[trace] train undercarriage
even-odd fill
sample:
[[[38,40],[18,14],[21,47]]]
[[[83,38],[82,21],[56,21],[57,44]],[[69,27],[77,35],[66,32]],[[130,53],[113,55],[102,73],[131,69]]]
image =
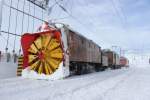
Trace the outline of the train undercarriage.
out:
[[[102,64],[100,63],[94,63],[80,62],[70,62],[70,71],[71,75],[75,75],[73,74],[78,75],[85,74],[93,72],[97,71],[95,72],[103,71],[108,68],[106,67],[108,66],[102,66]]]

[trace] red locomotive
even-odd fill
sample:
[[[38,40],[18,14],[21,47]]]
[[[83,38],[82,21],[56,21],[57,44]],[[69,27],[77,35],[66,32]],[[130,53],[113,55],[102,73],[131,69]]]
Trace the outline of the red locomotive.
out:
[[[127,67],[129,67],[129,60],[128,59],[124,57],[120,57],[120,66]]]

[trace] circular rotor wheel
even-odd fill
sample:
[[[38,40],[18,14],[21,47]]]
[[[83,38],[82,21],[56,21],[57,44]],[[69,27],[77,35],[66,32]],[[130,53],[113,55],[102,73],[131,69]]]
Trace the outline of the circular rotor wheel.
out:
[[[49,75],[53,73],[58,69],[59,65],[62,61],[63,57],[63,53],[60,42],[56,39],[54,38],[49,34],[44,34],[39,37],[33,42],[28,50],[29,53],[28,58],[29,66],[30,70],[34,70],[35,71],[39,74],[45,73],[43,74]]]

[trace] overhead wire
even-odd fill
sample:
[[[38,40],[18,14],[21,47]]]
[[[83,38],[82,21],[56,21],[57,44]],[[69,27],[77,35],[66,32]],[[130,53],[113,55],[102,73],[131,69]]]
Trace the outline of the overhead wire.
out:
[[[28,22],[27,29],[27,33],[29,30],[29,28],[30,16],[28,15]],[[30,2],[28,2],[28,13],[29,15],[30,13]]]
[[[4,30],[0,31],[5,34],[7,34],[14,35],[15,37],[15,35],[19,37],[21,36],[21,35],[9,32],[3,31]]]
[[[73,0],[70,0],[71,4],[70,2],[70,12],[72,15],[73,9]]]
[[[95,20],[89,13],[88,15],[88,21],[90,25],[93,24],[95,24],[96,21]],[[82,10],[84,11],[88,11],[89,9],[88,10],[86,6],[86,8],[84,6]],[[84,0],[83,1],[83,3],[86,5],[88,5],[88,3]],[[91,28],[95,30],[92,31],[97,32],[97,29],[95,28]],[[80,1],[78,0],[77,0],[78,2]],[[99,20],[99,22],[100,22],[100,21]]]
[[[92,35],[91,33],[97,33],[100,31],[96,29],[96,26],[93,27],[95,28],[91,28],[91,23],[95,23],[95,19],[91,16],[89,15],[88,14],[89,18],[88,22],[91,22],[89,24],[85,24],[82,20],[82,22],[77,18],[72,15],[74,14],[72,14],[64,7],[60,5],[60,6],[64,12],[65,12],[74,20],[78,23],[85,29],[89,31],[88,33]],[[88,11],[88,9],[84,8],[80,10],[87,11]],[[101,38],[100,43],[104,42],[103,38],[102,40]],[[88,5],[86,1],[84,0],[85,5]],[[99,42],[94,41],[97,43]],[[78,2],[80,1],[78,0],[77,0]],[[59,5],[58,2],[57,4]]]
[[[10,26],[11,22],[10,24],[11,20],[11,14],[12,12],[10,7],[9,12],[9,22],[8,26],[9,24],[8,29],[8,33],[10,30]],[[8,49],[9,37],[9,33],[7,36],[6,48],[5,49],[7,54]],[[10,5],[11,7],[12,5],[12,0],[11,0]]]
[[[8,39],[4,37],[2,33],[1,36],[6,42],[7,40]],[[13,43],[12,45],[9,41],[8,43],[13,49]]]
[[[56,8],[57,3],[62,1],[64,0],[57,0],[59,1],[55,0],[53,4],[49,7],[48,8],[47,10],[48,14],[47,14],[49,18],[52,16],[50,16],[52,12],[52,8],[53,10],[55,6]],[[65,17],[60,17],[62,18],[49,19],[47,19],[51,22],[58,19],[65,19]],[[58,14],[58,16],[59,16],[59,15]]]
[[[37,6],[38,7],[42,8],[42,9],[46,10],[46,8],[40,1],[36,0],[26,0]],[[44,0],[44,1],[45,1],[46,0]],[[38,3],[37,4],[37,2],[38,2]]]
[[[51,5],[51,6],[47,8],[48,13],[49,17],[51,13],[53,8],[57,5],[57,2],[60,2],[64,0],[62,0],[56,1],[56,0],[55,1],[55,3]]]
[[[25,13],[23,13],[22,21],[22,25],[21,36],[23,34],[24,24],[24,14]],[[23,12],[24,12],[25,9],[24,6],[25,8],[25,0],[24,0],[23,7]],[[21,52],[21,45],[20,43],[19,52],[19,56]]]
[[[109,0],[112,5],[112,6],[114,9],[116,14],[120,19],[120,21],[122,25],[123,29],[125,29],[125,23],[123,22],[125,22],[123,18],[122,18],[118,9],[114,1],[115,0]]]
[[[41,9],[42,11],[42,20],[44,20],[43,11],[43,9]],[[42,23],[44,22],[42,21],[41,21]]]
[[[32,15],[31,15],[26,12],[25,11],[25,4],[26,0],[22,1],[23,0],[8,0],[10,1],[9,4],[5,2],[4,4],[7,8],[8,6],[9,11],[8,16],[8,25],[7,30],[3,30],[3,28],[1,31],[2,33],[7,34],[6,48],[5,49],[7,53],[9,45],[10,35],[11,35],[13,36],[14,34],[13,48],[13,52],[14,52],[16,47],[16,43],[17,37],[21,38],[20,37],[22,34],[24,30],[24,18],[26,14],[28,16],[27,31],[29,31],[29,21],[30,17],[32,17],[39,20],[44,21],[43,18],[41,19]],[[18,13],[22,13],[23,14],[22,19],[22,24],[19,26],[22,28],[21,31],[21,35],[19,34],[17,34],[18,21],[18,17],[19,16]],[[16,15],[15,13],[16,17],[15,15],[14,18],[17,19],[17,20],[14,20],[15,21],[14,26],[14,32],[10,32],[12,31],[11,28],[12,24],[11,23],[13,16],[12,14],[14,13],[11,11],[16,11]],[[18,2],[24,3],[22,4],[23,6],[23,10],[19,9],[19,5],[20,3]],[[30,11],[30,6],[29,7],[29,13]],[[13,5],[15,2],[15,6]],[[21,49],[21,44],[20,47]],[[28,4],[30,5],[30,3]],[[19,51],[21,51],[20,49]]]
[[[55,22],[56,21],[65,19],[70,18],[70,15],[67,15],[67,16],[56,18],[50,20],[53,21]],[[66,7],[69,1],[70,0],[66,0],[66,2],[62,5]],[[61,16],[62,15],[62,11],[61,10],[58,16]],[[65,0],[61,0],[56,2],[56,0],[55,0],[56,4],[56,6],[58,2],[63,1]],[[58,7],[60,8],[59,5]],[[70,14],[71,14],[71,13],[70,12]]]
[[[75,17],[70,13],[69,12],[65,7],[61,5],[56,1],[57,5],[65,12],[74,20],[87,29],[88,28],[90,27],[86,27],[84,26],[88,26],[87,25],[83,23],[78,19]],[[92,31],[93,33],[93,30]]]
[[[32,32],[33,34],[34,30],[35,22],[35,18],[33,17],[33,24],[32,28],[33,26]],[[33,12],[33,16],[36,16],[35,15],[35,4],[34,6],[33,10],[34,8]]]
[[[16,10],[21,13],[25,13],[23,14],[28,15],[31,17],[35,18],[35,19],[43,21],[43,20],[38,17],[34,16],[33,15],[26,12],[21,11],[23,10],[17,9],[15,7],[7,5],[6,3],[5,6],[9,7],[14,10]]]
[[[71,14],[69,12],[67,9],[58,3],[56,4],[65,12],[74,20],[78,23],[83,27],[89,31],[89,32],[93,33],[97,32],[95,31],[89,27],[90,26],[82,22]]]
[[[68,0],[64,1],[65,0],[60,0],[65,2],[63,6],[65,6],[66,7],[68,3]],[[60,11],[58,16],[61,16],[62,12],[63,11]],[[58,19],[60,19],[59,17]],[[57,0],[55,0],[55,1],[56,1]]]
[[[16,19],[15,17],[16,22],[14,23],[16,23],[15,28],[15,34],[18,34],[17,33],[17,29],[18,19],[17,21],[18,15],[18,10],[16,13]],[[13,49],[13,53],[15,53],[16,43],[16,35],[15,36]],[[19,6],[19,0],[17,0],[17,10]]]
[[[123,8],[120,6],[119,7],[120,9],[124,18],[124,19],[127,24],[127,16],[124,12]],[[118,0],[120,4],[122,3],[120,2],[122,1]]]
[[[78,19],[68,12],[69,11],[57,2],[57,5],[65,12],[73,19],[81,25],[85,27],[85,25],[78,20]]]

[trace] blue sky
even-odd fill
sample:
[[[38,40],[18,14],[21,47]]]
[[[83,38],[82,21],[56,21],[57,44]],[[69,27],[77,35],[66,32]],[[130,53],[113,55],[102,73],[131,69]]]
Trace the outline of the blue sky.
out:
[[[59,2],[59,3],[67,9],[67,11],[75,18],[73,18],[67,14],[57,5],[54,6],[51,13],[48,17],[45,14],[44,18],[47,20],[57,19],[58,20],[53,20],[53,22],[62,22],[70,25],[72,28],[88,38],[94,41],[98,44],[103,48],[111,48],[112,44],[113,45],[121,46],[124,49],[128,49],[133,51],[148,52],[150,51],[150,46],[149,48],[150,42],[149,38],[150,36],[150,21],[149,23],[150,17],[150,1],[148,0],[63,0]],[[40,26],[41,22],[37,22],[34,27],[34,32],[38,26]],[[49,5],[50,6],[54,4],[54,0],[50,0]],[[41,16],[42,15],[40,14],[38,8],[36,12],[37,16]],[[32,31],[32,21],[30,21],[31,26],[29,32]],[[18,33],[20,33],[20,27],[18,27]],[[68,17],[65,19],[60,19],[58,18]],[[27,32],[25,28],[23,32]],[[12,31],[14,31],[13,26],[12,27]],[[12,40],[13,42],[14,36],[10,41]],[[19,46],[19,39],[17,43]],[[22,7],[21,3],[19,7]],[[2,21],[6,23],[8,22],[6,21]],[[2,49],[5,46],[1,46]],[[16,1],[18,0],[14,0],[12,1]],[[4,19],[7,20],[7,18]],[[4,0],[7,1],[9,0]],[[5,28],[7,27],[2,27]]]
[[[64,22],[70,24],[71,27],[74,27],[74,29],[79,31],[82,34],[93,40],[97,43],[103,47],[109,48],[113,45],[117,45],[120,46],[125,49],[137,50],[141,52],[149,52],[150,48],[149,46],[150,44],[149,35],[150,37],[150,22],[149,24],[150,16],[150,5],[149,7],[150,1],[148,0],[69,0],[71,1],[67,3],[69,3],[73,2],[73,5],[71,10],[70,11],[69,6],[71,5],[65,6],[68,10],[68,11],[72,12],[72,15],[78,19],[83,25],[80,25],[79,23],[70,18],[63,20],[63,23]],[[82,27],[85,25],[87,26]],[[61,21],[62,21],[62,20],[58,20]]]

